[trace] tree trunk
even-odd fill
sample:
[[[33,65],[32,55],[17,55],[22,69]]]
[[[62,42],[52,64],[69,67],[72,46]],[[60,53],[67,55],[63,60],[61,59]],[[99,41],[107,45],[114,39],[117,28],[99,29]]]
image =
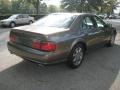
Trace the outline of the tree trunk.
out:
[[[39,13],[39,5],[40,1],[38,0],[37,1],[37,5],[36,3],[37,7],[36,10],[38,15]]]

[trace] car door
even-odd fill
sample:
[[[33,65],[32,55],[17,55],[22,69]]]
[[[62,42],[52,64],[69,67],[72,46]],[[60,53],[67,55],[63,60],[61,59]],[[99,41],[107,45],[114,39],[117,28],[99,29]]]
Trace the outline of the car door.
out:
[[[22,16],[23,15],[18,15],[16,18],[15,23],[18,24],[22,24],[23,21]]]
[[[105,27],[104,28],[105,24],[101,19],[96,16],[93,16],[94,19],[97,26],[96,29],[96,34],[97,32],[96,37],[97,35],[97,39],[99,42],[98,43],[104,44],[106,39],[106,35],[105,32],[106,34]]]
[[[27,15],[23,15],[23,24],[25,24],[29,23],[29,16]]]
[[[97,38],[97,33],[98,35],[96,28],[95,22],[92,20],[91,16],[85,16],[82,21],[81,26],[81,32],[85,34],[85,39],[87,46],[92,46],[97,44],[98,43]]]

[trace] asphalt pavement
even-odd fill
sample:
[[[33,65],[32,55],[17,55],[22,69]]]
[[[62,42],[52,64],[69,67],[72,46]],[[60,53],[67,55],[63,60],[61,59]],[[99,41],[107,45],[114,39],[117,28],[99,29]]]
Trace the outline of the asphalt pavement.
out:
[[[46,66],[44,67],[24,60],[16,56],[9,53],[7,49],[7,45],[6,44],[8,40],[10,28],[0,28],[0,90],[120,90],[120,36],[119,32],[120,28],[120,22],[119,24],[118,20],[114,21],[112,20],[110,20],[106,22],[108,22],[112,23],[117,29],[118,34],[116,39],[115,46],[111,48],[103,47],[97,49],[88,53],[85,55],[85,59],[82,64],[78,69],[71,69],[69,68],[63,63],[51,66]]]

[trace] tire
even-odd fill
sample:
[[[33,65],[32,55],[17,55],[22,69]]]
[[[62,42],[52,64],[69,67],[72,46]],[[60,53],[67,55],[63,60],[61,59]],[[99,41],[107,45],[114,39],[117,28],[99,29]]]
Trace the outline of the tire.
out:
[[[113,47],[115,42],[115,35],[113,35],[110,40],[106,45],[108,47]]]
[[[13,28],[17,25],[13,22],[11,22],[10,25],[11,28]]]
[[[81,64],[83,60],[84,56],[85,50],[82,44],[78,44],[74,46],[71,52],[68,57],[67,64],[68,66],[74,69],[79,67]]]
[[[29,21],[29,24],[32,24],[33,22],[34,21]]]

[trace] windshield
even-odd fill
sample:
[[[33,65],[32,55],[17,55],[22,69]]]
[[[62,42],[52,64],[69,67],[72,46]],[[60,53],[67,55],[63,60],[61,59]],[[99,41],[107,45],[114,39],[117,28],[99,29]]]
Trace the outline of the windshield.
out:
[[[14,19],[19,15],[13,15],[8,18],[10,19]]]
[[[56,14],[53,14],[49,15],[39,20],[32,25],[36,25],[46,27],[51,27],[64,28],[69,28],[72,23],[74,20],[76,16],[74,15],[68,15]]]

